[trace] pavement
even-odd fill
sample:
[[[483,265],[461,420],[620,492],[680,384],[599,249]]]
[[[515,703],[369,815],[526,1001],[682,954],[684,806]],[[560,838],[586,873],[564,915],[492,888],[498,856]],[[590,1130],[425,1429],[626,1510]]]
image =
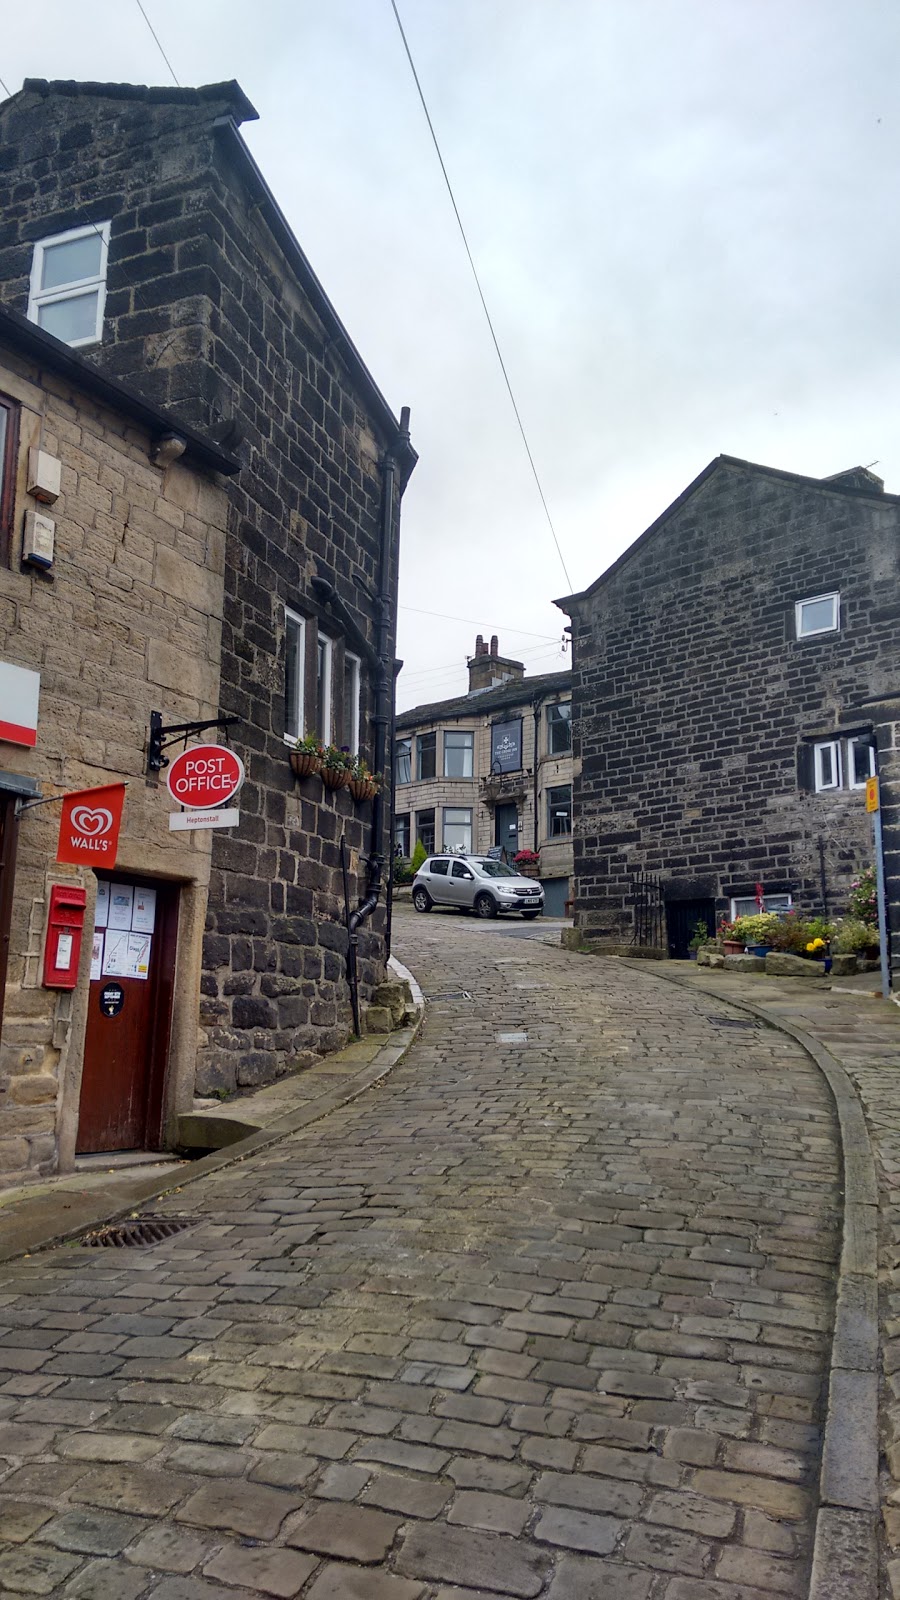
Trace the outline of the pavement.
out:
[[[746,1600],[807,1595],[817,1536],[823,1424],[829,1415],[835,1287],[844,1225],[844,1157],[830,1081],[799,1040],[743,1010],[728,978],[671,982],[635,963],[584,957],[549,946],[552,931],[397,911],[394,944],[427,995],[424,1028],[387,1077],[241,1158],[222,1151],[215,1166],[151,1208],[188,1226],[152,1248],[108,1251],[67,1244],[0,1265],[0,1597],[37,1594],[99,1600],[240,1600],[241,1595],[303,1596],[303,1600],[486,1600],[487,1595],[572,1600]],[[826,1592],[872,1600],[878,1590],[864,1563]],[[876,1046],[859,1072],[890,1072]],[[880,1006],[843,995],[836,1005]]]

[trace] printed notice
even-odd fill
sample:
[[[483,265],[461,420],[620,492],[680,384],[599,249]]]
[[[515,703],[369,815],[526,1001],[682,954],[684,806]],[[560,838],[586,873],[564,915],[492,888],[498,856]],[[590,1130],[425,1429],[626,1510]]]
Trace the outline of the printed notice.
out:
[[[133,885],[113,882],[110,886],[110,895],[107,927],[112,930],[131,931],[134,890]]]
[[[144,980],[148,978],[151,943],[151,936],[133,933],[128,936],[126,976]]]
[[[131,933],[110,930],[106,933],[101,972],[101,976],[123,977],[131,975],[129,969],[129,956],[128,945]]]
[[[66,933],[61,933],[58,938],[56,960],[55,964],[58,971],[67,971],[71,967],[73,948],[73,935]]]
[[[146,889],[135,886],[131,925],[132,931],[151,935],[154,931],[157,891],[153,889]]]
[[[102,975],[103,951],[104,947],[104,933],[95,931],[93,935],[90,975],[90,981],[95,981],[100,979]]]
[[[94,924],[96,928],[106,928],[108,920],[110,884],[107,880],[98,881]]]

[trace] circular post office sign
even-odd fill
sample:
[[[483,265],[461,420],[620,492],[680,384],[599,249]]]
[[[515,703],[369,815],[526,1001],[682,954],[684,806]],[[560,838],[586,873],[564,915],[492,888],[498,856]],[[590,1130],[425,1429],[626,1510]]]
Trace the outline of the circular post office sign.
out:
[[[187,749],[171,761],[166,773],[166,784],[173,799],[184,807],[204,810],[227,803],[239,790],[244,780],[245,774],[242,760],[230,749],[219,745],[199,744]]]

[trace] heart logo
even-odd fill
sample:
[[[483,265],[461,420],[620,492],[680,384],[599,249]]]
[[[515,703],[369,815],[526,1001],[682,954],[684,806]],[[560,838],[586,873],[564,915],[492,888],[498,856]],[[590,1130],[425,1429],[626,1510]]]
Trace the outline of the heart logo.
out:
[[[83,806],[73,808],[71,815],[71,824],[76,831],[87,837],[99,837],[109,832],[113,825],[113,817],[111,812],[104,808],[93,809]]]

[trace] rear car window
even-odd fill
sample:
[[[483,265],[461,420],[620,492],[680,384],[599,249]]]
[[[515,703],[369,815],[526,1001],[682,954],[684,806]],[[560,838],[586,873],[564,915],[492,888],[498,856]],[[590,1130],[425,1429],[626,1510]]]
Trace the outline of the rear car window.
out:
[[[430,864],[430,871],[432,874],[447,875],[450,862],[446,859],[435,859]]]

